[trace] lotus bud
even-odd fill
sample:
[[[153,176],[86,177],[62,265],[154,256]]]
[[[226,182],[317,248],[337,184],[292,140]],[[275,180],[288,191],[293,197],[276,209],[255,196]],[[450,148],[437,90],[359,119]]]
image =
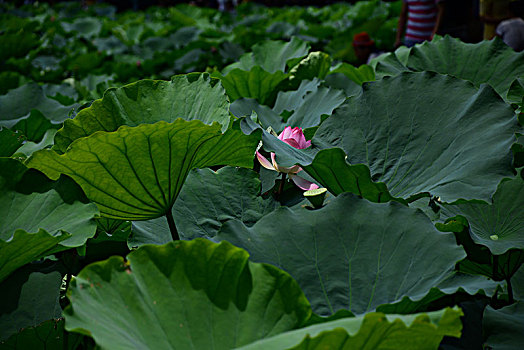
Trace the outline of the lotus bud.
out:
[[[283,167],[278,165],[275,153],[271,153],[271,162],[257,151],[256,155],[259,162],[264,168],[275,171],[288,174],[291,180],[301,189],[306,190],[318,189],[319,186],[297,175],[302,169],[300,166],[296,165],[289,167]],[[288,125],[277,137],[278,139],[295,148],[300,149],[304,149],[311,146],[311,141],[306,141],[305,137],[301,128],[297,127],[293,128]]]

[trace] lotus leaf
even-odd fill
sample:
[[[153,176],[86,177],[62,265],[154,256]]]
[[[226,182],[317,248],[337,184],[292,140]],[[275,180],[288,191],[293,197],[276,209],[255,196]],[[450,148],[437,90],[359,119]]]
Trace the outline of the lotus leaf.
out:
[[[93,264],[83,270],[72,282],[69,297],[72,304],[65,312],[67,330],[79,332],[93,337],[98,345],[104,348],[119,349],[139,348],[144,349],[156,349],[177,347],[187,349],[229,349],[243,345],[290,330],[303,324],[310,315],[311,311],[309,304],[297,284],[287,273],[269,265],[248,262],[248,253],[225,242],[217,244],[201,239],[190,241],[179,241],[160,246],[147,245],[127,255],[128,263],[117,257]]]
[[[56,148],[62,152],[76,139],[88,136],[97,131],[114,131],[122,125],[135,126],[145,123],[152,124],[161,121],[172,122],[179,118],[190,120],[198,119],[208,125],[218,121],[222,126],[222,131],[226,130],[229,123],[228,101],[224,91],[218,80],[212,79],[207,75],[187,75],[175,76],[171,82],[150,80],[144,80],[118,88],[112,88],[106,91],[103,98],[94,102],[91,106],[79,112],[76,118],[67,121],[55,137]]]
[[[321,315],[330,315],[341,309],[347,309],[356,314],[372,311],[381,305],[397,302],[407,295],[414,300],[421,299],[431,288],[450,276],[457,261],[465,257],[464,251],[456,244],[453,235],[439,233],[423,213],[395,202],[384,204],[372,203],[345,192],[320,209],[312,211],[303,208],[295,210],[283,207],[265,216],[253,226],[249,228],[236,220],[227,221],[215,239],[228,241],[247,250],[254,261],[271,263],[287,271],[296,279],[311,303],[314,311]]]
[[[248,136],[239,131],[230,129],[224,134],[221,133],[221,125],[217,123],[209,126],[197,120],[189,121],[178,119],[172,123],[160,122],[153,124],[145,124],[135,127],[122,126],[115,132],[98,132],[88,137],[82,138],[73,143],[65,154],[60,155],[51,150],[37,151],[27,162],[28,166],[40,170],[52,179],[57,179],[62,173],[72,177],[82,188],[90,200],[97,204],[103,216],[124,220],[146,220],[164,215],[170,211],[190,170],[195,168],[226,164],[247,167],[251,167],[253,163],[254,151],[259,138],[255,134]]]
[[[512,109],[486,84],[479,89],[462,80],[429,72],[419,73],[404,73],[398,76],[364,85],[362,94],[349,98],[319,127],[312,143],[323,148],[341,147],[346,153],[351,164],[365,164],[369,166],[373,179],[386,183],[392,196],[406,198],[422,192],[428,192],[446,202],[451,202],[461,198],[488,200],[495,191],[500,179],[512,174],[510,146],[515,140],[514,134],[519,128]]]

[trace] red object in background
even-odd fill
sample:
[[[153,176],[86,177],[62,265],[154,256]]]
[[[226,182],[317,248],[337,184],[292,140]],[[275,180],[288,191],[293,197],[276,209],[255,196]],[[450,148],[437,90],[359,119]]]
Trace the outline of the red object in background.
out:
[[[362,32],[354,35],[353,42],[353,46],[370,46],[374,45],[375,42],[372,40],[367,32]]]

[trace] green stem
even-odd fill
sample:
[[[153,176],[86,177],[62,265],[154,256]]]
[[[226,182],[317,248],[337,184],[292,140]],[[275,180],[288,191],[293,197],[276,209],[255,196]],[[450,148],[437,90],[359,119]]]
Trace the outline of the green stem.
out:
[[[277,195],[279,198],[282,193],[284,188],[284,185],[286,177],[286,173],[282,173],[281,181],[277,194]]]
[[[180,240],[180,239],[174,220],[171,209],[170,208],[166,214],[165,213],[169,227],[171,234],[172,237],[174,241]]]

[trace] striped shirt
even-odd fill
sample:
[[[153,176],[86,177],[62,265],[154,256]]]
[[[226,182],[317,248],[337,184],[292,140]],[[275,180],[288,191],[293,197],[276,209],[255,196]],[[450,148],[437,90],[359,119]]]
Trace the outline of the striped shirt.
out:
[[[436,4],[443,0],[404,0],[408,9],[408,14],[407,27],[405,35],[405,39],[420,42],[431,39],[434,27],[436,22],[438,10]]]

